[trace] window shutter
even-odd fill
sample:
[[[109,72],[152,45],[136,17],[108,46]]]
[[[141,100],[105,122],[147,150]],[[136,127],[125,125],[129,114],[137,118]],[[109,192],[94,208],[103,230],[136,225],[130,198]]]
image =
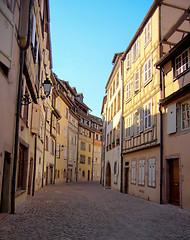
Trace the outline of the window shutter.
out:
[[[142,175],[142,171],[141,160],[139,162],[139,184],[141,184]]]
[[[31,132],[34,133],[38,134],[40,125],[40,106],[38,104],[34,104],[33,102],[32,107],[32,121]]]
[[[119,174],[119,162],[117,162],[116,173],[117,174]]]
[[[139,110],[139,114],[140,128],[140,132],[143,132],[143,121],[144,123],[143,118],[144,114],[143,113],[143,108],[140,108]]]
[[[32,46],[34,47],[35,43],[35,39],[36,27],[36,17],[34,12],[33,14],[33,19],[32,32],[32,37],[31,35],[32,39],[31,37]]]
[[[137,133],[137,117],[135,112],[133,115],[133,132],[135,136]]]
[[[176,132],[177,121],[176,108],[176,104],[177,103],[173,104],[169,106],[168,105],[167,118],[167,134],[171,134]]]
[[[153,159],[149,159],[149,181],[148,185],[151,186],[152,184],[152,164],[151,160]]]
[[[134,122],[133,124],[133,117],[132,116],[134,115],[131,115],[130,120],[131,120],[130,123],[131,123],[130,128],[130,136],[132,137],[134,135],[133,126]]]
[[[145,164],[143,159],[142,161],[142,184],[144,184],[145,180]]]
[[[39,62],[38,61],[38,57],[39,45],[39,40],[37,39],[36,47],[35,58],[35,63]]]

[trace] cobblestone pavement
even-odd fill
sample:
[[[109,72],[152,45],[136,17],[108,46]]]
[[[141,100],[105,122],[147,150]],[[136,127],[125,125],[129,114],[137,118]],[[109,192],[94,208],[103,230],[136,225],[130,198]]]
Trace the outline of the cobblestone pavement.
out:
[[[123,239],[132,240],[156,239],[161,240],[173,240],[190,239],[190,211],[183,210],[178,207],[170,205],[161,205],[140,199],[132,196],[108,189],[104,189],[99,183],[70,183],[68,184],[50,185],[43,188],[36,192],[34,197],[29,197],[21,206],[16,209],[16,215],[9,215],[0,222],[0,239],[52,239],[75,240],[119,240]]]

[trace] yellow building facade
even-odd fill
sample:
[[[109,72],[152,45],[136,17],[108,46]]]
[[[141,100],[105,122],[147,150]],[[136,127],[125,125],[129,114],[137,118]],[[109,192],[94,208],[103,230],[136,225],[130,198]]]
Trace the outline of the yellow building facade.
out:
[[[56,108],[60,114],[61,118],[58,122],[57,127],[57,131],[56,150],[56,166],[55,183],[57,183],[66,182],[67,180],[68,157],[68,122],[69,110],[68,101],[65,96],[64,94],[65,90],[63,85],[61,83],[57,83],[59,84],[59,95],[56,100]]]

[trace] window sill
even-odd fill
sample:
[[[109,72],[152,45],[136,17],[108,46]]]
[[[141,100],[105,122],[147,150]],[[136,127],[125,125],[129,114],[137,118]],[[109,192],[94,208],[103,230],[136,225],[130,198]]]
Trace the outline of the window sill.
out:
[[[190,68],[189,68],[174,78],[173,81],[174,82],[180,78],[184,75],[188,73],[190,70]]]
[[[147,133],[152,131],[152,126],[146,129],[144,129],[144,133]]]
[[[144,88],[145,87],[153,80],[153,77],[149,78],[144,84]]]
[[[130,102],[132,99],[132,97],[131,97],[126,100],[126,104]]]

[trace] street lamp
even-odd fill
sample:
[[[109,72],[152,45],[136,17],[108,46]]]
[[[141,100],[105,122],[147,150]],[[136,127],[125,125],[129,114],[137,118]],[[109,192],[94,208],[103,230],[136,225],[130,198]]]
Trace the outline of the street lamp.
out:
[[[44,93],[46,97],[48,97],[51,91],[52,84],[51,83],[49,79],[46,79],[43,83],[42,85],[44,89]]]
[[[39,98],[39,96],[35,99],[39,99],[41,97],[42,100],[43,98],[43,100],[49,96],[51,91],[52,85],[52,84],[48,78],[42,83],[42,85],[44,89],[44,94],[45,96],[40,96]],[[22,100],[21,105],[27,105],[33,102],[33,101],[30,96],[28,92],[26,93],[24,93],[26,94],[22,96]]]

